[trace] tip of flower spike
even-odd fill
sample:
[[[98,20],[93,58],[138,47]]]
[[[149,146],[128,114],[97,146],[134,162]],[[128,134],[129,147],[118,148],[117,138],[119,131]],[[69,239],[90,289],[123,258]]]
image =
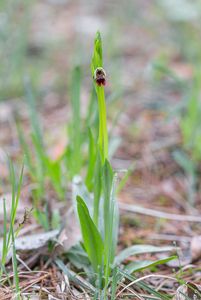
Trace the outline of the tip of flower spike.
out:
[[[96,82],[98,86],[105,86],[106,84],[106,74],[105,70],[101,67],[100,67],[96,68],[96,69],[94,73],[94,79]]]
[[[101,66],[102,66],[102,44],[101,35],[99,31],[96,33],[95,42],[94,48],[96,59],[96,67]]]
[[[100,40],[101,42],[101,36],[100,31],[98,31],[96,32],[95,41]]]

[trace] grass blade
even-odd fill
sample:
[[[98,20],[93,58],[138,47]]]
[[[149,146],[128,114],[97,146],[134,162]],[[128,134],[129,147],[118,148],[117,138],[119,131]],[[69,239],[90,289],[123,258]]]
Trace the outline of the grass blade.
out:
[[[8,250],[7,247],[7,216],[6,205],[6,201],[7,200],[3,199],[3,210],[4,214],[3,223],[3,237],[2,252],[2,256],[0,264],[0,280],[4,271],[6,260]]]
[[[82,163],[81,147],[82,141],[81,126],[80,103],[80,99],[81,77],[81,70],[79,66],[75,67],[72,73],[71,94],[71,100],[72,116],[72,120],[70,128],[71,140],[70,150],[71,156],[71,160],[72,176],[75,175],[79,174]]]
[[[16,292],[16,296],[15,299],[17,300],[21,300],[20,293],[19,281],[17,265],[16,249],[15,246],[15,238],[13,226],[11,223],[11,227],[12,243],[12,261],[13,265],[14,279],[14,284]]]

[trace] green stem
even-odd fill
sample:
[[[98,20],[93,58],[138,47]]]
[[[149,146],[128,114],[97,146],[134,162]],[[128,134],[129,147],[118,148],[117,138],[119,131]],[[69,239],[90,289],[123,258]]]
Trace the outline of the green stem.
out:
[[[101,196],[102,184],[102,173],[101,175],[102,167],[101,163],[102,165],[100,154],[101,153],[97,150],[98,151],[96,155],[97,156],[96,159],[95,169],[94,176],[94,206],[93,219],[96,226],[98,227],[98,223],[99,209],[99,205]]]
[[[104,165],[105,159],[109,158],[108,157],[108,137],[107,126],[106,105],[105,100],[104,87],[100,86],[97,86],[97,92],[99,111],[99,135],[98,142],[100,149],[102,162]]]

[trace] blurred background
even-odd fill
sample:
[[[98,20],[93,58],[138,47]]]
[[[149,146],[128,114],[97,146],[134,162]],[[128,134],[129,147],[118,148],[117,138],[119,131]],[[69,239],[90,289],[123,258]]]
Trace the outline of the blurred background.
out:
[[[89,67],[94,35],[98,29],[102,32],[104,44],[105,67],[110,77],[108,89],[121,89],[138,92],[142,85],[141,98],[151,92],[143,85],[153,79],[151,66],[155,62],[174,69],[179,77],[185,78],[190,77],[192,70],[190,64],[198,64],[200,51],[199,47],[200,31],[200,26],[199,22],[201,1],[176,0],[172,1],[163,0],[159,1],[134,0],[120,1],[79,1],[61,0],[37,1],[10,0],[1,2],[0,28],[1,32],[1,73],[0,100],[7,100],[23,96],[23,78],[29,76],[34,86],[38,91],[43,101],[53,92],[57,98],[66,97],[67,80],[71,70],[75,64],[81,64],[84,68],[84,81],[90,80],[90,71]],[[139,95],[134,99],[139,102]]]

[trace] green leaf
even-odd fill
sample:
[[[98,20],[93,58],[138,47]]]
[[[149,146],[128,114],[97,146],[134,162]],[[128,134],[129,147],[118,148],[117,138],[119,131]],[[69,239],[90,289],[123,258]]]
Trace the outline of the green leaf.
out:
[[[129,247],[120,252],[119,255],[116,256],[114,264],[117,265],[119,264],[129,257],[135,255],[149,253],[167,252],[175,250],[175,247],[169,247],[171,246],[164,247],[160,247],[149,245],[135,245],[130,247]]]
[[[87,273],[91,272],[91,263],[89,260],[88,256],[86,252],[80,244],[76,244],[68,250],[67,255],[68,259],[76,268],[80,270],[81,269],[85,270],[86,274]]]
[[[30,121],[31,121],[32,131],[35,135],[37,140],[41,147],[43,146],[43,140],[42,133],[40,125],[41,123],[38,117],[36,106],[36,103],[37,95],[35,95],[30,79],[31,78],[26,78],[24,81],[25,93],[27,104],[28,104]]]
[[[110,263],[113,263],[116,248],[118,231],[118,223],[119,219],[118,208],[115,197],[116,195],[116,177],[109,162],[106,159],[103,169],[103,185],[104,207],[104,224],[105,246],[108,250],[109,260]]]
[[[140,261],[133,262],[129,264],[125,267],[125,271],[129,274],[132,274],[134,272],[138,272],[143,270],[146,269],[159,265],[164,264],[170,261],[179,258],[176,256],[170,256],[170,257],[153,261],[148,260]]]
[[[35,173],[35,169],[31,158],[32,154],[28,145],[25,140],[25,136],[24,135],[23,130],[18,119],[16,119],[16,125],[19,139],[23,152],[25,156],[25,161],[27,165],[31,176],[35,179],[36,174]]]
[[[118,287],[118,281],[120,277],[120,275],[118,271],[117,267],[115,267],[112,272],[111,288],[111,300],[115,300],[116,298],[116,294]]]
[[[81,118],[80,109],[81,105],[80,104],[80,100],[81,78],[81,69],[78,65],[77,67],[75,67],[72,73],[72,77],[70,89],[71,93],[71,99],[72,119],[71,124],[69,129],[71,142],[70,145],[70,151],[71,155],[70,160],[71,160],[70,165],[72,174],[73,175],[79,174],[81,168],[82,162],[81,148],[82,142]]]
[[[51,181],[52,184],[60,199],[64,199],[65,194],[62,185],[62,173],[61,164],[61,160],[60,158],[56,160],[52,160],[47,156],[45,156],[44,159],[47,175]]]
[[[104,235],[106,244],[109,243],[109,235],[108,237],[109,232],[111,216],[110,214],[111,210],[110,201],[112,187],[113,179],[113,172],[111,167],[108,161],[106,160],[104,165],[103,168],[103,187],[104,205]]]
[[[90,260],[95,271],[96,273],[98,270],[99,266],[103,265],[102,264],[104,247],[102,239],[100,234],[98,230],[90,216],[88,209],[83,199],[79,196],[77,196],[77,207],[79,219],[81,227],[82,234],[84,245],[85,248]]]
[[[51,228],[54,229],[60,229],[61,227],[61,218],[60,213],[58,209],[54,209],[52,213],[51,224]]]
[[[73,117],[78,119],[76,121],[74,118],[74,121],[80,122],[80,97],[81,79],[81,68],[78,66],[74,68],[72,72],[71,87],[70,86],[71,92],[71,102]]]
[[[135,165],[134,161],[133,163],[131,163],[130,167],[126,171],[123,177],[119,183],[117,190],[117,194],[123,189],[128,180],[130,176],[134,170],[135,166]]]
[[[114,174],[111,166],[109,162],[106,160],[104,165],[103,168],[103,185],[104,207],[104,231],[105,253],[105,276],[106,286],[108,282],[112,264],[114,259],[114,255],[116,250],[117,239],[118,229],[118,210],[117,205],[115,199],[115,187]]]

